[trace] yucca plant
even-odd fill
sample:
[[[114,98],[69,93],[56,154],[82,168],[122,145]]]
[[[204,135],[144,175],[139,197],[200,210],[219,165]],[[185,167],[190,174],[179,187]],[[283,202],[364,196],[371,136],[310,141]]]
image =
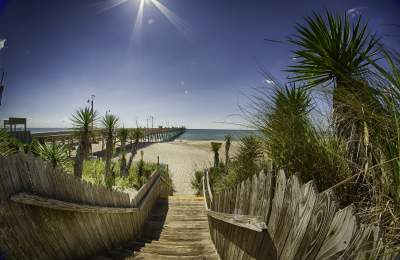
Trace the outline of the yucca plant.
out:
[[[138,128],[131,130],[129,134],[129,138],[131,139],[131,154],[128,163],[127,167],[128,171],[130,170],[133,160],[133,159],[137,152],[140,140],[141,139],[144,137],[144,132],[142,129]]]
[[[230,157],[229,152],[231,144],[232,138],[232,136],[228,134],[229,135],[225,135],[224,140],[225,138],[225,165],[226,169],[228,169],[230,160]]]
[[[120,141],[120,150],[121,154],[120,163],[120,174],[123,178],[124,177],[128,176],[128,171],[126,157],[126,144],[129,133],[128,129],[124,128],[119,129],[118,132],[118,137]]]
[[[96,124],[97,118],[97,112],[87,107],[85,108],[81,108],[75,111],[71,119],[74,131],[75,131],[79,138],[79,142],[74,162],[74,175],[82,179],[83,163],[88,156],[91,144],[90,141],[90,133],[92,130],[92,125]]]
[[[297,80],[306,81],[308,86],[314,87],[333,82],[336,88],[356,88],[358,85],[350,85],[358,76],[368,71],[368,67],[371,61],[376,60],[376,56],[379,52],[378,40],[367,31],[367,25],[362,23],[361,16],[353,25],[345,14],[344,17],[327,12],[325,17],[318,14],[305,18],[305,25],[299,24],[296,26],[297,34],[295,37],[289,40],[297,48],[294,52],[296,65],[289,66],[289,71],[294,73],[293,79]]]
[[[14,150],[10,145],[10,138],[8,134],[4,129],[0,129],[0,155],[1,157],[5,157],[14,152]]]
[[[108,188],[112,187],[113,180],[112,175],[113,175],[111,167],[111,163],[114,147],[114,145],[115,131],[118,125],[119,120],[118,117],[112,114],[107,114],[102,120],[102,125],[105,129],[106,135],[106,141],[105,162],[106,160],[105,169],[105,181]]]
[[[32,148],[33,152],[43,160],[49,162],[52,166],[54,168],[59,167],[63,169],[67,168],[70,162],[68,154],[68,150],[66,149],[65,145],[53,143],[48,143],[42,144],[38,142],[35,142]]]
[[[365,97],[369,97],[364,93],[370,89],[361,78],[368,71],[371,61],[377,60],[380,49],[379,41],[371,34],[367,31],[367,25],[362,23],[361,16],[356,22],[352,23],[346,15],[342,16],[327,12],[325,17],[318,14],[305,18],[305,25],[298,24],[296,28],[297,32],[296,36],[289,40],[297,48],[293,51],[296,64],[289,67],[288,71],[293,73],[292,78],[295,81],[302,81],[307,87],[327,86],[332,87],[333,103],[333,114],[335,122],[335,130],[339,136],[348,140],[352,143],[349,146],[349,153],[354,161],[357,161],[356,154],[360,147],[361,132],[364,124],[358,110],[355,110],[350,103],[355,99],[360,100]],[[364,103],[370,102],[367,99]]]
[[[264,149],[262,141],[259,137],[254,135],[249,135],[251,136],[246,136],[240,139],[237,151],[232,159],[230,171],[229,175],[227,177],[227,181],[228,185],[232,187],[247,179],[253,175],[258,173],[262,170],[263,164],[263,159]]]
[[[312,123],[310,119],[310,113],[313,107],[312,101],[309,93],[305,88],[297,87],[290,87],[286,86],[282,88],[276,87],[273,92],[271,98],[264,101],[269,104],[264,109],[262,116],[265,120],[261,126],[261,131],[264,135],[265,142],[269,156],[273,161],[276,167],[284,169],[289,173],[293,173],[303,169],[306,175],[311,173],[305,168],[313,165],[312,158],[309,158],[307,150],[310,144],[314,143],[313,134]],[[305,178],[310,180],[310,175]]]
[[[211,150],[213,151],[214,155],[214,168],[218,168],[219,166],[219,149],[221,148],[222,144],[223,143],[215,142],[211,142]]]

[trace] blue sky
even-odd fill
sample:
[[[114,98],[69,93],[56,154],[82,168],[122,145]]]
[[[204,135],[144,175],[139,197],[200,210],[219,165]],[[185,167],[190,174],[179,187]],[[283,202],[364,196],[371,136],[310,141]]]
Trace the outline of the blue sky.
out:
[[[369,22],[371,30],[378,32],[387,46],[398,49],[400,41],[400,1],[389,0],[373,1],[352,0],[346,1],[320,1],[306,0],[302,1],[232,0],[157,0],[169,10],[163,14],[151,0],[144,2],[142,30],[134,29],[141,0],[39,0],[0,0],[0,39],[6,39],[6,46],[0,52],[0,66],[6,69],[6,88],[0,114],[1,120],[10,116],[27,117],[30,127],[68,127],[70,115],[76,108],[85,106],[90,94],[95,94],[95,108],[103,115],[107,109],[118,115],[126,126],[134,126],[137,119],[143,126],[150,115],[154,116],[156,124],[167,121],[185,125],[190,128],[238,128],[233,125],[220,123],[226,121],[238,121],[228,116],[239,113],[238,105],[247,103],[244,93],[249,93],[252,88],[262,86],[263,78],[259,68],[270,71],[277,79],[284,81],[286,75],[282,71],[291,61],[291,46],[285,43],[280,44],[269,42],[264,39],[285,40],[294,33],[294,26],[313,11],[322,12],[327,9],[343,13],[354,8],[354,15],[361,13]]]

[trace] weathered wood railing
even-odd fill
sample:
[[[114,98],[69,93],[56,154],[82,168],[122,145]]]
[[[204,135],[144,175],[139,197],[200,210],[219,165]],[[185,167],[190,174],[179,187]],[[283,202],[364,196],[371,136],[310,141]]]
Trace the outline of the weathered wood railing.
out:
[[[159,172],[154,172],[147,183],[141,188],[133,199],[127,194],[92,185],[79,179],[46,165],[41,161],[29,155],[20,154],[6,158],[0,158],[0,259],[2,255],[9,259],[80,259],[95,255],[104,250],[109,250],[133,239],[138,235],[156,199],[170,195],[173,187],[163,179]]]
[[[379,238],[379,228],[372,225],[359,224],[353,212],[353,205],[340,210],[332,192],[326,192],[318,193],[312,181],[304,184],[294,175],[287,179],[283,170],[275,174],[262,172],[243,182],[233,189],[212,195],[208,180],[207,172],[203,181],[205,201],[208,208],[209,223],[211,236],[221,259],[285,259],[376,259],[374,254]]]
[[[275,247],[267,230],[266,223],[260,217],[251,214],[247,214],[244,209],[248,206],[249,201],[238,198],[235,206],[235,198],[231,192],[225,192],[223,197],[217,194],[218,200],[213,196],[210,186],[208,172],[206,172],[203,181],[203,192],[205,199],[205,206],[207,211],[209,224],[210,234],[219,255],[223,259],[270,259],[272,260],[277,258]]]

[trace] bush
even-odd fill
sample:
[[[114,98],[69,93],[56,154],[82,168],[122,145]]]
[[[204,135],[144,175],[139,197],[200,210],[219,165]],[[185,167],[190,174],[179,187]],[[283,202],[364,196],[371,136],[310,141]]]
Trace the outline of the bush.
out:
[[[195,171],[195,173],[191,181],[191,185],[194,190],[196,195],[199,196],[203,195],[203,186],[202,179],[204,175],[204,171],[200,170],[201,171]]]

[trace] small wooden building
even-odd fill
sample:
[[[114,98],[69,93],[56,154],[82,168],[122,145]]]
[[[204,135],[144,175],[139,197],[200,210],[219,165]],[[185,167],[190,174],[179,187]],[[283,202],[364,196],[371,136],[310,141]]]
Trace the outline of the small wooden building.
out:
[[[7,120],[4,120],[4,129],[8,129],[10,136],[17,139],[23,143],[29,143],[33,140],[32,139],[30,131],[27,131],[27,122],[26,118],[21,118],[11,117]],[[20,126],[20,128],[17,127]]]

